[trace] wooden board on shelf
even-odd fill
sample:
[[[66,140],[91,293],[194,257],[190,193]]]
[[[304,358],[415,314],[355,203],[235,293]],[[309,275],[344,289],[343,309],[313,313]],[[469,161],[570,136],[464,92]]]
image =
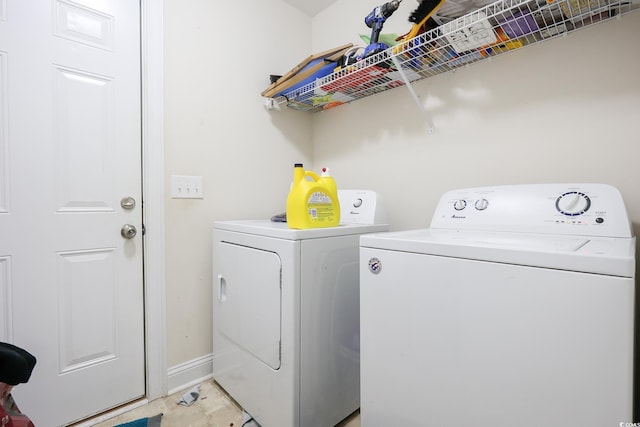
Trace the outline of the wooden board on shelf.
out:
[[[352,42],[344,45],[315,54],[309,56],[302,61],[262,92],[261,95],[268,98],[288,88],[310,76],[327,62],[336,62],[353,46]],[[308,68],[302,73],[300,72],[311,63],[319,59],[324,59],[324,61],[319,61],[313,66]],[[298,78],[297,74],[306,74],[303,78]],[[296,77],[298,81],[292,82],[291,81],[294,77]],[[314,72],[307,72],[313,67]]]

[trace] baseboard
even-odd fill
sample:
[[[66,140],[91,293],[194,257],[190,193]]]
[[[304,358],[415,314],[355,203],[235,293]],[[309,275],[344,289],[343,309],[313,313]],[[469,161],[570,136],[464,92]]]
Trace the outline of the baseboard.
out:
[[[174,366],[168,369],[168,395],[184,390],[203,382],[209,380],[213,377],[213,366],[212,361],[214,355],[211,354]]]

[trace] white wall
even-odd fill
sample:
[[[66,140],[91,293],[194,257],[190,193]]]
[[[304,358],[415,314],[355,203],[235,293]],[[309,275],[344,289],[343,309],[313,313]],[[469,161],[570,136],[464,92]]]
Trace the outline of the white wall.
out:
[[[417,82],[414,87],[435,122],[435,132],[429,135],[427,125],[405,87],[399,88],[313,115],[314,164],[330,166],[339,187],[376,189],[386,201],[392,230],[427,227],[435,205],[443,191],[460,187],[528,183],[567,182],[603,182],[619,187],[638,233],[640,226],[640,195],[637,184],[640,180],[640,132],[637,127],[640,116],[640,11],[627,16],[580,30],[566,36],[527,47],[457,71]],[[357,41],[357,31],[365,33],[366,27],[361,23],[354,28],[326,24],[334,19],[343,22],[349,12],[364,17],[371,5],[369,0],[340,0],[314,20],[313,41],[316,50],[327,40],[329,45]],[[390,29],[401,34],[409,29],[404,17],[409,14],[400,10],[388,20]]]
[[[211,303],[211,230],[215,220],[266,218],[283,211],[295,161],[310,164],[312,150],[310,143],[310,117],[286,110],[274,115],[265,110],[260,93],[269,85],[268,74],[282,74],[309,54],[311,47],[310,18],[280,0],[248,2],[196,0],[165,0],[165,62],[166,252],[167,320],[168,366],[172,367],[211,353],[212,346]],[[182,200],[169,198],[171,174],[203,176],[204,200]]]

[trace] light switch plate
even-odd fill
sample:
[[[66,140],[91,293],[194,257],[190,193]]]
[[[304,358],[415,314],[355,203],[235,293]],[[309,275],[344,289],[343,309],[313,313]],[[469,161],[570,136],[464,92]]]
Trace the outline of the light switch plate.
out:
[[[203,199],[203,180],[202,176],[195,176],[173,175],[171,177],[171,197],[178,199]]]

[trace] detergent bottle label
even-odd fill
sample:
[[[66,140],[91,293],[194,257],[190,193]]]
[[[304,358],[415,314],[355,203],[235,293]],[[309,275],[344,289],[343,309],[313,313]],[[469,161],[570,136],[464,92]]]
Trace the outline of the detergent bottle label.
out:
[[[308,209],[308,213],[314,222],[333,222],[335,215],[335,209],[331,199],[327,194],[319,191],[316,191],[310,196],[307,203]]]
[[[331,204],[331,200],[329,196],[325,193],[324,192],[316,191],[316,192],[312,193],[308,201],[309,204]]]

